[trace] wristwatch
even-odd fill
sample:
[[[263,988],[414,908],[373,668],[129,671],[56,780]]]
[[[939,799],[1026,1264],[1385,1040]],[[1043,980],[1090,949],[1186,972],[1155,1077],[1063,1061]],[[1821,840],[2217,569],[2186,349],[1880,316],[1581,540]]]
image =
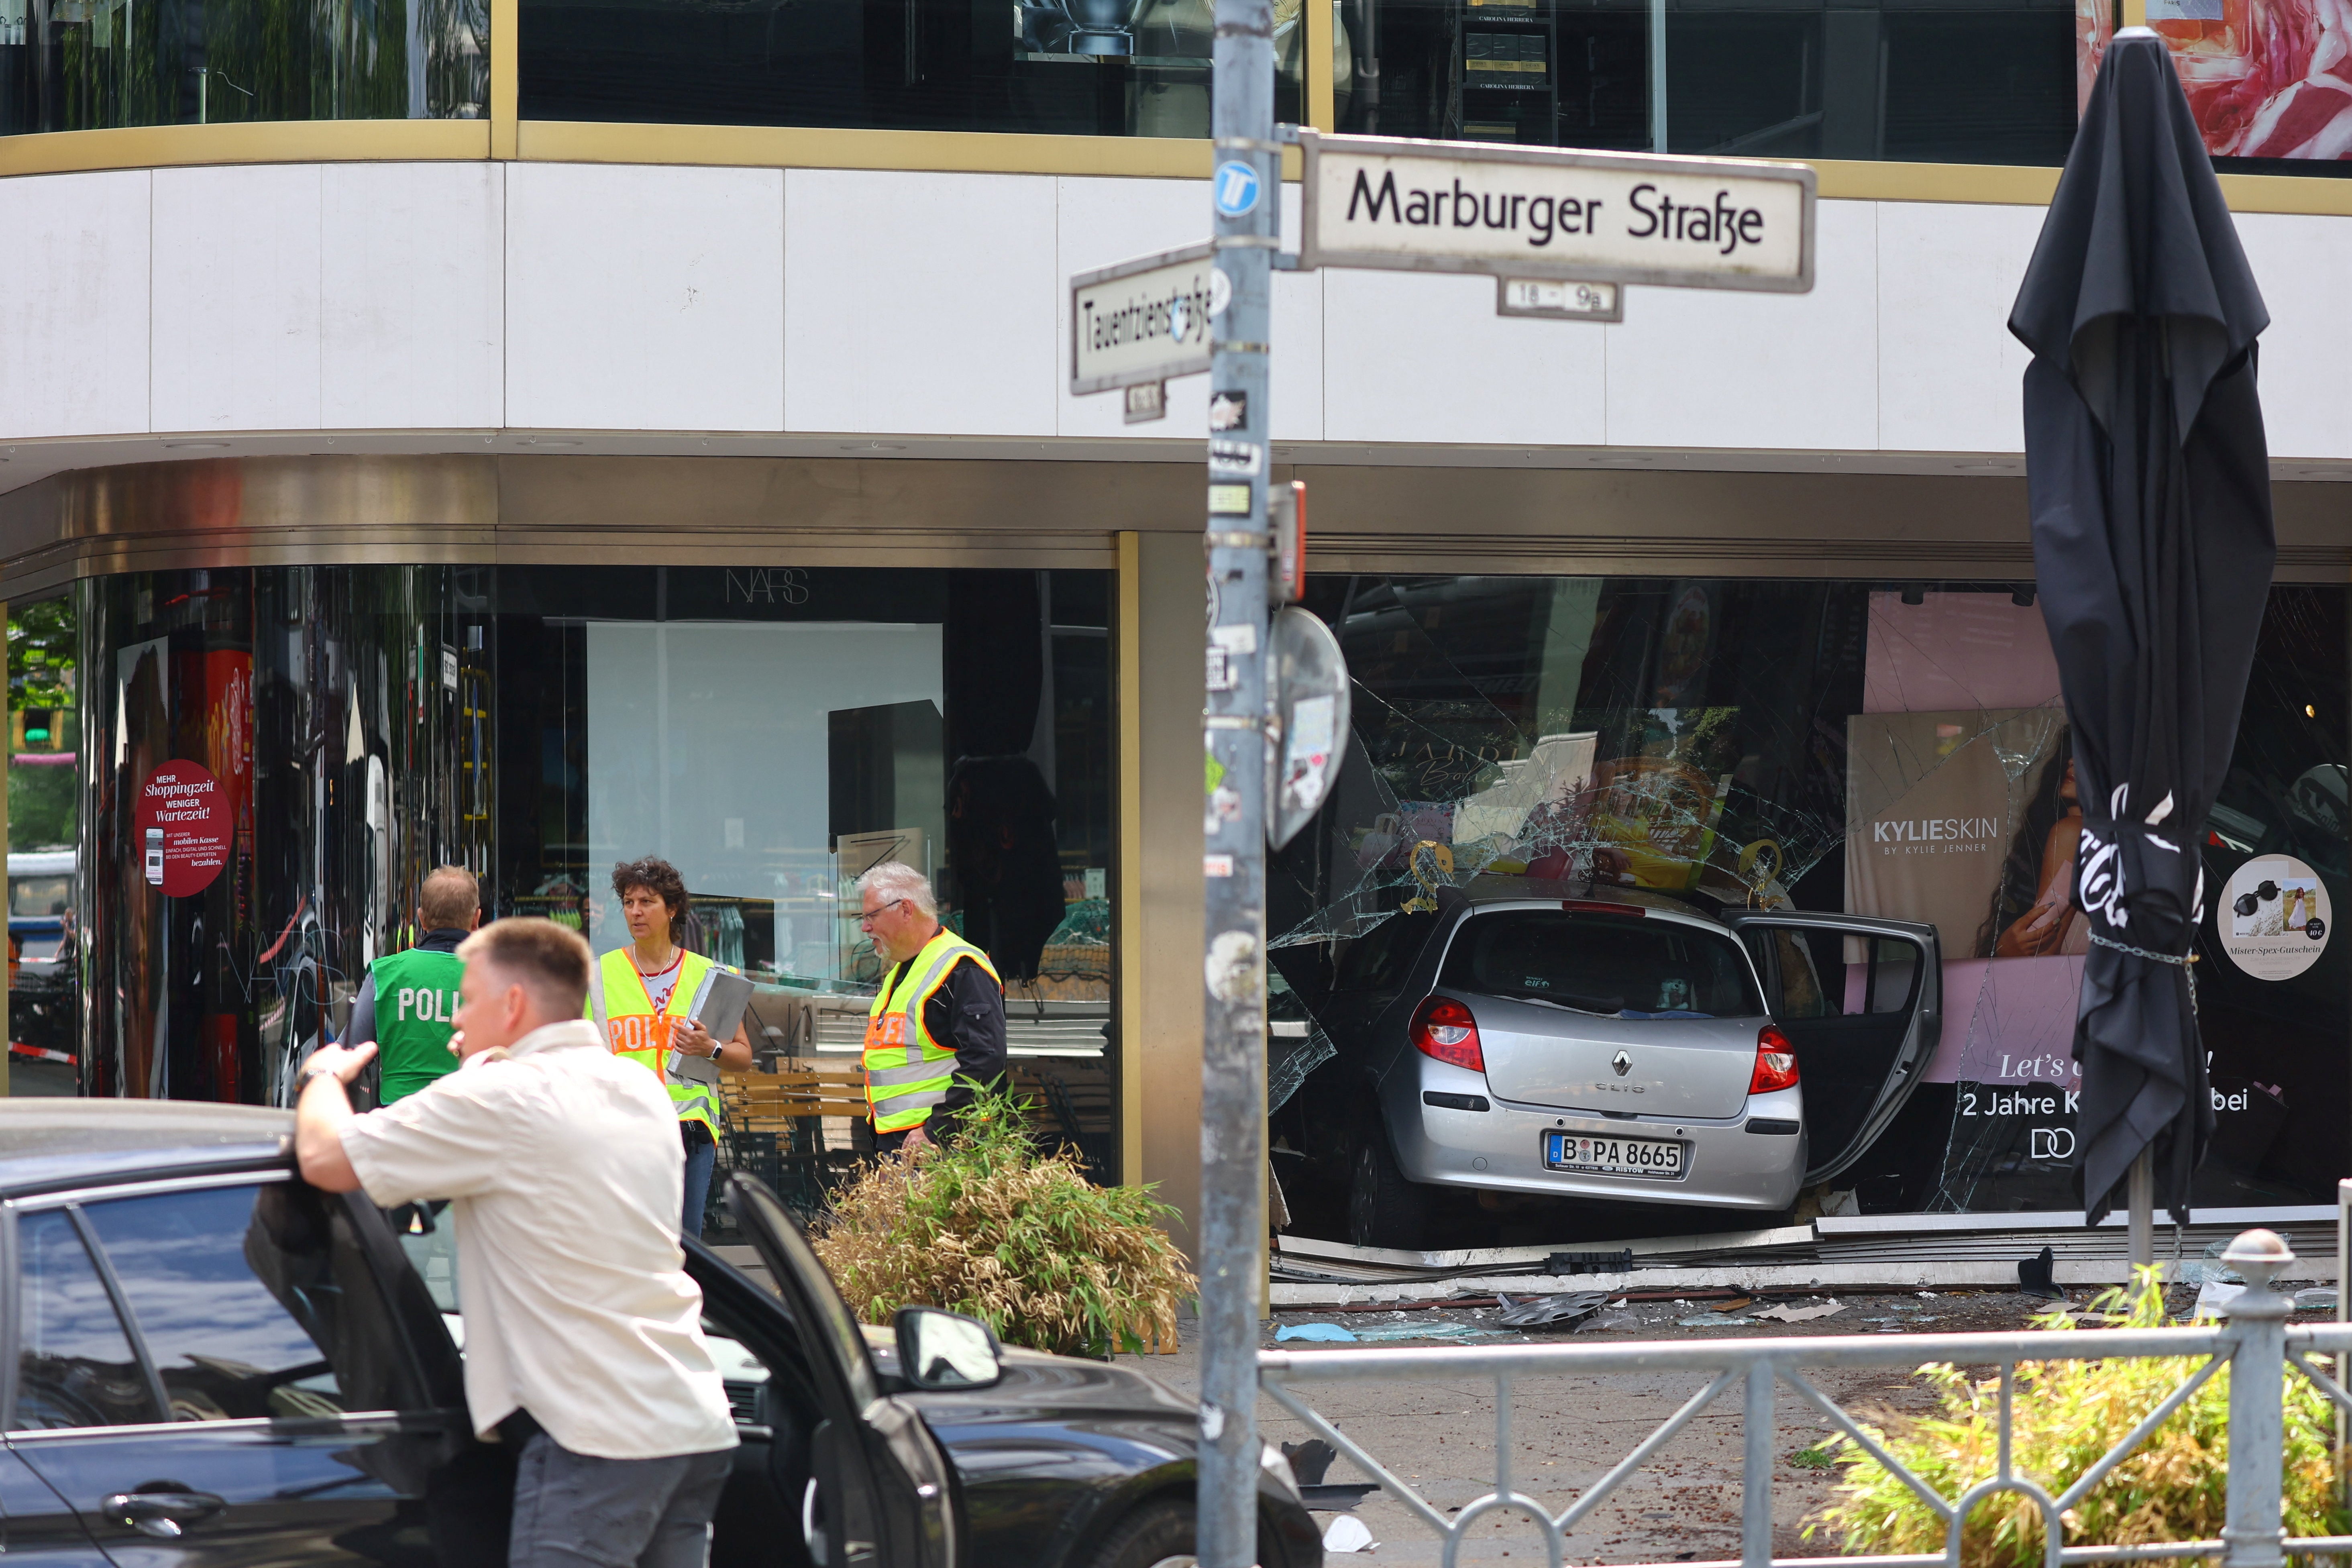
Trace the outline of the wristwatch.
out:
[[[310,1083],[317,1078],[332,1075],[328,1068],[318,1066],[307,1066],[298,1076],[295,1087],[298,1100]]]

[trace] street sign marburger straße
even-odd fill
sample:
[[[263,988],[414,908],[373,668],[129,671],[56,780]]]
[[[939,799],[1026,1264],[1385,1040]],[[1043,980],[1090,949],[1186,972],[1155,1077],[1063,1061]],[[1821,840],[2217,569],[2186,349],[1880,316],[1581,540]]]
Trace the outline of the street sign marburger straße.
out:
[[[1326,267],[1489,274],[1507,281],[1555,280],[1616,287],[1593,309],[1515,307],[1502,298],[1503,313],[1622,320],[1623,284],[1791,292],[1810,291],[1813,279],[1815,173],[1804,164],[1363,137],[1328,137],[1301,128],[1305,179],[1299,270]],[[1210,246],[1202,243],[1077,275],[1071,281],[1071,393],[1081,395],[1208,372],[1218,283]]]
[[[1200,244],[1074,276],[1071,282],[1072,394],[1084,395],[1210,371],[1212,352],[1210,326],[1215,281],[1211,246]]]
[[[1304,154],[1303,223],[1298,266],[1477,273],[1516,278],[1790,292],[1812,288],[1815,176],[1810,166],[1766,162],[1323,135],[1303,128],[1297,134]]]

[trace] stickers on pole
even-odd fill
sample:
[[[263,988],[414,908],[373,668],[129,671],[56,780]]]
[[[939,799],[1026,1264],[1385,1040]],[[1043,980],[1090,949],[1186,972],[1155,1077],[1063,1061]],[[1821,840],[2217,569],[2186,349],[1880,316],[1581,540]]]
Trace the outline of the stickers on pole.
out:
[[[1248,163],[1236,160],[1230,160],[1219,164],[1213,177],[1213,199],[1217,213],[1228,218],[1239,218],[1255,210],[1260,198],[1261,180],[1256,170]]]
[[[202,891],[216,879],[228,860],[232,831],[227,804],[213,774],[199,763],[175,759],[159,765],[142,784],[135,804],[134,820],[145,880],[169,897],[187,897]]]
[[[2294,978],[2309,969],[2325,951],[2332,917],[2326,888],[2312,867],[2294,857],[2269,855],[2250,859],[2232,875],[2215,914],[2221,948],[2240,969],[2255,979],[2276,982]]]

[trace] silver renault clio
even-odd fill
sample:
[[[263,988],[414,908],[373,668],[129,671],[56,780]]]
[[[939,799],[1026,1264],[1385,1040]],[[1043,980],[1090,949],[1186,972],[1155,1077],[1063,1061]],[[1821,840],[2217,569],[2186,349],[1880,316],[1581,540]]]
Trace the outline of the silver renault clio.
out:
[[[1918,1083],[1940,1028],[1940,971],[1934,929],[1904,921],[1789,910],[1708,913],[1662,894],[1482,877],[1465,889],[1446,889],[1437,910],[1394,914],[1344,952],[1320,1019],[1339,1054],[1318,1079],[1360,1107],[1348,1154],[1349,1238],[1360,1246],[1415,1247],[1425,1244],[1439,1189],[1760,1211],[1789,1208],[1803,1185],[1832,1177],[1867,1151]]]

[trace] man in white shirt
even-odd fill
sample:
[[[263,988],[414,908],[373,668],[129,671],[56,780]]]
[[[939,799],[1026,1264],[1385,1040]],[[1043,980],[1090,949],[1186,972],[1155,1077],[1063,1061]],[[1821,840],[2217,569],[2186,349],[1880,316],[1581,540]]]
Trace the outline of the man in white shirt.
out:
[[[375,1049],[323,1047],[306,1062],[298,1107],[296,1151],[305,1180],[329,1192],[362,1188],[382,1207],[436,1197],[454,1199],[468,1404],[478,1436],[529,1432],[519,1459],[509,1568],[699,1568],[708,1562],[709,1523],[738,1443],[720,1374],[700,1331],[701,1291],[685,1272],[677,1232],[684,1164],[674,1109],[656,1078],[612,1054],[583,1011],[591,954],[579,935],[545,919],[507,919],[480,929],[457,949],[465,964],[455,1023],[461,1068],[384,1109],[357,1116],[344,1090]]]

